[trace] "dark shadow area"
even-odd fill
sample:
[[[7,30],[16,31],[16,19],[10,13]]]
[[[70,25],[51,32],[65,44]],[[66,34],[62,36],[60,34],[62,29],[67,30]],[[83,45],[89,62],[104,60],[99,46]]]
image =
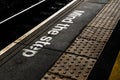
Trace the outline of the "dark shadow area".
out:
[[[0,46],[1,44],[0,49],[0,50],[4,48],[4,47],[8,45],[15,40],[24,34],[31,29],[44,20],[60,9],[65,6],[65,5],[71,1],[72,0],[46,0],[46,1],[39,5],[23,13],[18,16],[14,17],[15,18],[8,20],[10,21],[5,22],[2,24],[0,24]],[[14,7],[17,11],[18,9],[18,7],[14,5]],[[7,15],[12,14],[7,12],[6,11]],[[30,4],[29,2],[29,0],[28,1],[28,2],[25,3]],[[6,4],[9,2],[5,2]],[[13,2],[15,3],[14,0]],[[1,13],[0,15],[2,16]],[[20,3],[19,1],[18,3]],[[24,4],[24,1],[23,2]],[[12,2],[11,3],[12,5]],[[9,4],[10,6],[10,3]],[[16,4],[17,6],[17,3]]]
[[[116,59],[117,56],[120,49],[120,21],[119,21],[116,27],[111,36],[104,49],[102,53],[94,67],[90,75],[89,76],[88,80],[108,80],[109,77],[112,70],[112,68]]]

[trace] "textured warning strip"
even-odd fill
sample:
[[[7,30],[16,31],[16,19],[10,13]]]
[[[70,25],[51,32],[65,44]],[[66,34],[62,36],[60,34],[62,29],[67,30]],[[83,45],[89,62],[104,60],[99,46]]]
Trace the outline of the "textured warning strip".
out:
[[[110,76],[109,79],[110,80],[120,80],[120,51],[119,53],[115,63]]]
[[[80,37],[76,38],[75,42],[68,48],[67,52],[74,53],[74,54],[88,56],[86,57],[98,58],[99,54],[100,54],[105,43],[103,42],[99,42],[90,40],[84,39]]]
[[[61,75],[65,77],[67,77],[73,79],[78,79],[79,80],[79,79],[83,80],[87,78],[87,77],[90,72],[90,71],[95,63],[96,61],[97,60],[88,58],[75,55],[71,54],[64,53],[59,59],[56,63],[50,70],[50,72],[54,73],[55,74]]]
[[[70,80],[86,80],[91,71],[94,66],[94,65],[104,48],[115,27],[117,22],[118,22],[120,15],[119,13],[120,9],[120,5],[119,7],[120,1],[120,0],[112,0],[107,4],[105,6],[98,14],[86,27],[82,32],[75,40],[71,45],[66,51],[68,53],[64,53],[54,65],[42,79],[43,80],[61,80],[60,76],[62,76],[62,80],[68,80],[64,78],[68,78]]]
[[[55,74],[48,73],[44,76],[45,77],[40,80],[48,80],[46,79],[53,80],[71,80],[73,79],[62,77],[64,76],[60,76]]]
[[[114,29],[116,21],[116,20],[120,19],[118,17],[120,16],[119,11],[120,13],[120,8],[119,3],[120,5],[120,0],[114,0],[116,1],[112,0],[109,4],[105,5],[105,6],[100,12],[90,23],[90,24],[87,25],[90,26],[91,26],[99,28],[112,29]]]
[[[111,72],[116,59],[120,49],[120,20],[117,24],[117,25],[114,30],[112,34],[105,47],[96,63],[90,74],[88,78],[88,80],[108,80],[109,77]],[[113,80],[115,80],[114,78]]]
[[[107,42],[113,30],[104,29],[102,28],[98,28],[91,26],[90,27],[86,27],[80,35],[80,37],[81,37],[92,40],[102,42],[100,41],[104,42]]]

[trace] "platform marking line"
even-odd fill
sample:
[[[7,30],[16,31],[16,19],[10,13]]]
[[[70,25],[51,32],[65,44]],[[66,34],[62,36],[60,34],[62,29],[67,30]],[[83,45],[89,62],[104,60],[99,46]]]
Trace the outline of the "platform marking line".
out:
[[[0,24],[1,24],[19,15],[20,15],[20,14],[25,12],[26,11],[27,11],[32,8],[46,1],[47,0],[41,0],[41,1],[25,9],[12,16],[0,22]]]
[[[10,44],[6,47],[4,48],[0,51],[0,56],[10,49],[11,48],[17,44],[16,42],[19,42],[26,38],[28,36],[39,28],[45,24],[50,20],[55,17],[59,14],[64,10],[70,6],[78,0],[74,0],[72,1],[66,5],[66,6],[62,8],[52,15],[39,24],[29,31],[19,38]]]

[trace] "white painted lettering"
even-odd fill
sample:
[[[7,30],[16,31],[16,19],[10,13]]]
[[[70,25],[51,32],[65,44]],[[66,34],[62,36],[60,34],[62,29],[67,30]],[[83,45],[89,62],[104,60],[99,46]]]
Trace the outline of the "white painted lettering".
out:
[[[36,41],[35,43],[39,44],[43,44],[44,46],[49,45],[52,43],[48,42]]]
[[[60,31],[64,29],[67,29],[67,27],[71,26],[67,24],[57,24],[54,29],[60,29],[57,31]]]
[[[39,39],[42,41],[47,41],[48,42],[52,40],[52,37],[43,36],[43,37]]]
[[[38,52],[36,51],[27,49],[23,49],[24,52],[22,54],[23,56],[28,57],[32,57]]]
[[[30,46],[30,49],[36,50],[40,50],[43,46],[42,44],[32,44],[34,45]]]
[[[47,34],[52,35],[54,36],[59,34],[62,30],[67,29],[70,25],[70,24],[74,23],[74,19],[78,17],[78,18],[84,13],[86,12],[84,11],[74,10],[76,11],[74,11],[65,18],[62,20],[61,19],[61,23],[60,23],[55,26],[50,30],[47,32]],[[23,49],[23,51],[22,55],[26,57],[32,57],[36,55],[40,49],[44,48],[43,47],[52,44],[50,42],[53,38],[49,36],[50,37],[46,36],[41,37],[38,41],[33,42],[35,43],[33,44],[28,48],[30,49]]]
[[[52,35],[56,35],[60,32],[55,30],[51,30],[47,32],[49,33],[48,34]]]
[[[67,23],[73,23],[72,19],[70,17],[66,17],[66,18],[62,20],[62,22]]]

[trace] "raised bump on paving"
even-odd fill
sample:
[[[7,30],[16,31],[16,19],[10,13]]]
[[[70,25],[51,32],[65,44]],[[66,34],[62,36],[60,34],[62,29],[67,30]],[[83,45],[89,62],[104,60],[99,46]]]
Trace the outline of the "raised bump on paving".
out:
[[[109,30],[100,28],[93,27],[91,26],[87,26],[82,32],[80,35],[80,37],[87,38],[85,39],[93,40],[101,42],[107,42],[113,30]]]
[[[106,7],[102,9],[104,10],[99,11],[101,12],[99,13],[98,14],[93,20],[93,21],[89,22],[91,23],[87,25],[89,26],[93,26],[99,28],[112,29],[114,29],[115,26],[117,22],[116,22],[119,18],[117,17],[120,17],[119,11],[120,13],[120,8],[119,3],[120,5],[120,0],[115,0],[117,1],[110,1],[112,2],[104,6]]]
[[[80,37],[81,38],[75,38],[77,39],[73,42],[75,43],[71,43],[73,44],[67,49],[67,52],[74,53],[74,54],[88,56],[86,57],[98,58],[102,50],[105,43],[103,42],[99,42],[90,40],[84,39]]]
[[[97,60],[88,58],[75,55],[71,54],[64,53],[55,64],[49,71],[50,72],[56,74],[62,75],[63,76],[68,77],[72,79],[83,80],[87,79],[88,75],[90,72],[96,61]]]
[[[46,75],[40,80],[49,80],[47,79],[52,80],[74,80],[72,79],[61,76],[48,72],[49,73],[44,74]]]
[[[105,4],[109,1],[107,0],[83,0],[85,1],[94,3]]]

